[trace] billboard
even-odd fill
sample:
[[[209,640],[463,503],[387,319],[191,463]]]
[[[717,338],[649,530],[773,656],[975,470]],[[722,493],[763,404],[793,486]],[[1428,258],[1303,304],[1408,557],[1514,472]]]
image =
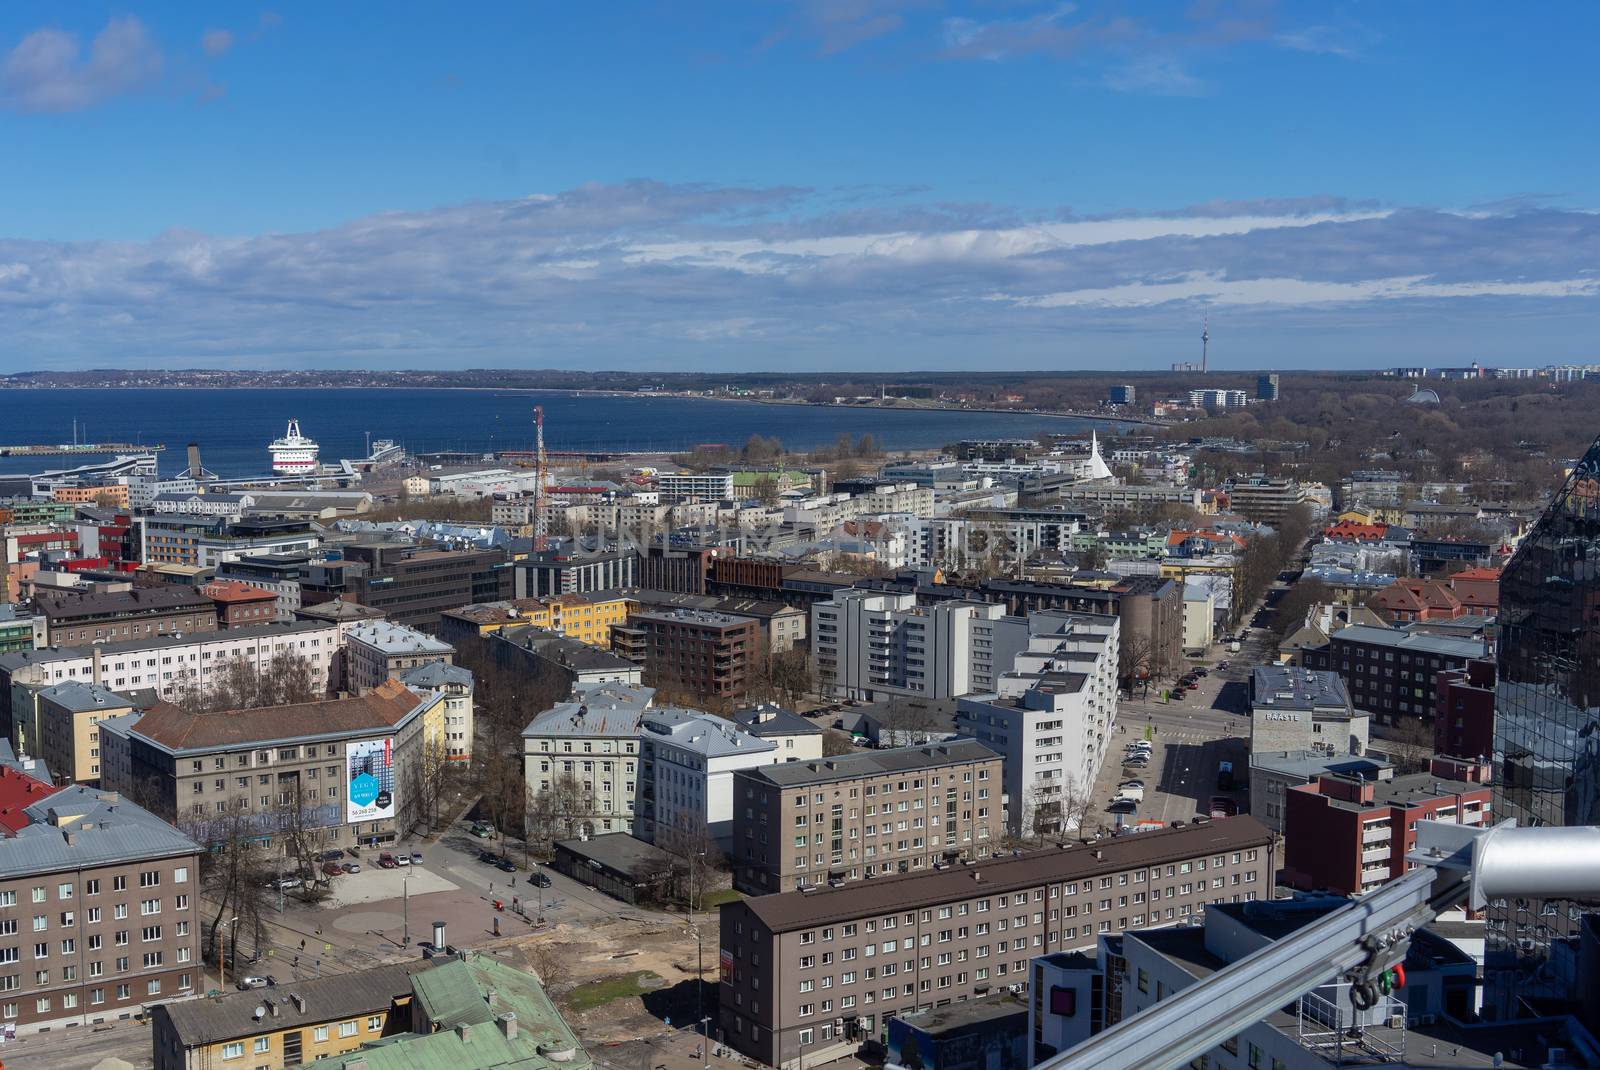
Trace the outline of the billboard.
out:
[[[391,818],[395,815],[395,783],[392,738],[372,739],[346,743],[347,788],[346,793],[346,823],[353,823]]]

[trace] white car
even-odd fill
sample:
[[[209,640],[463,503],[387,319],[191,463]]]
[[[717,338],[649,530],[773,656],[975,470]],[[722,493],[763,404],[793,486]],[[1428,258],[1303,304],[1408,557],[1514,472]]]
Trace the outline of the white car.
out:
[[[239,979],[236,983],[237,990],[244,991],[268,987],[269,983],[267,978],[258,976],[247,976]]]
[[[1144,798],[1144,791],[1143,787],[1122,787],[1116,792],[1115,800],[1130,800],[1136,802],[1142,802]]]
[[[403,867],[411,865],[411,859],[409,853],[403,852],[396,852],[393,856],[397,866]]]

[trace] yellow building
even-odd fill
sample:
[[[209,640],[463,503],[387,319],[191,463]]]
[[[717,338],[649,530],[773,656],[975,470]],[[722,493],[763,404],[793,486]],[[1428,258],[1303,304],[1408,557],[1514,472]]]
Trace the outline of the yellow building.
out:
[[[504,628],[529,625],[547,629],[596,647],[609,648],[611,625],[625,623],[630,613],[639,609],[638,604],[617,592],[599,592],[588,594],[569,594],[547,597],[513,599],[508,601],[470,605],[443,613],[440,635],[447,640],[464,635],[487,636]]]
[[[42,689],[38,694],[35,709],[39,739],[28,747],[34,756],[42,759],[56,777],[76,783],[96,783],[101,779],[99,725],[102,720],[132,712],[132,703],[122,696],[96,684],[79,681],[68,681]]]
[[[1378,523],[1378,514],[1374,511],[1355,509],[1348,509],[1336,515],[1334,523],[1348,521],[1348,522],[1365,525],[1372,525]]]
[[[157,1070],[274,1070],[313,1063],[316,1059],[349,1053],[384,1036],[409,1030],[413,974],[432,968],[431,960],[414,961],[227,994],[214,999],[199,999],[157,1004],[151,1011],[153,1059]],[[302,956],[308,960],[335,954],[317,945]]]

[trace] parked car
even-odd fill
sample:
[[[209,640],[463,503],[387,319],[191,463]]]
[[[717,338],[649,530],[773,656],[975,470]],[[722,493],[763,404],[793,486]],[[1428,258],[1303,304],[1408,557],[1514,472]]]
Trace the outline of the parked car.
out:
[[[402,867],[411,865],[411,855],[407,852],[399,852],[393,856],[396,865]]]
[[[1137,810],[1137,804],[1134,800],[1128,799],[1119,799],[1112,802],[1107,808],[1107,812],[1115,814],[1134,814]]]
[[[1146,786],[1144,781],[1139,779],[1132,779],[1121,782],[1117,788],[1137,788],[1142,789]]]
[[[236,983],[236,988],[241,991],[245,991],[268,987],[274,983],[271,978],[262,976],[246,976],[239,979]]]
[[[1231,798],[1224,796],[1215,796],[1210,799],[1209,810],[1211,816],[1235,816],[1238,812],[1237,803]]]
[[[1126,758],[1122,763],[1124,767],[1140,769],[1147,767],[1150,763],[1149,757],[1141,755],[1136,757]]]
[[[384,852],[380,854],[378,862],[379,867],[385,869],[393,869],[398,867],[398,863],[392,853]]]
[[[489,838],[493,836],[494,830],[492,825],[482,822],[472,824],[470,831],[471,835],[480,838]]]
[[[535,887],[544,888],[551,887],[552,883],[550,878],[544,873],[536,870],[529,878],[529,883]]]
[[[319,859],[324,862],[342,860],[346,855],[345,851],[336,848],[322,852]]]
[[[321,868],[322,873],[327,876],[336,876],[340,875],[345,871],[337,861],[324,861]]]
[[[496,868],[503,872],[512,873],[517,872],[517,866],[507,858],[501,857],[496,864]]]
[[[357,862],[346,862],[341,867],[344,873],[351,874],[360,873],[362,869],[361,865]]]
[[[267,887],[273,890],[287,890],[302,887],[304,882],[300,877],[292,875],[282,875],[268,882]]]
[[[1199,677],[1206,677],[1210,671],[1204,667],[1199,667],[1191,671],[1191,675]]]
[[[422,854],[416,851],[412,851],[409,856],[409,860],[412,865],[420,865],[424,864],[424,859]]]
[[[1222,791],[1231,791],[1234,785],[1233,772],[1233,764],[1229,761],[1221,761],[1218,766],[1217,783],[1218,789]]]
[[[479,853],[478,862],[489,864],[497,864],[501,857],[495,852],[486,850]]]
[[[1137,802],[1142,802],[1144,798],[1144,791],[1143,787],[1120,787],[1115,794],[1115,800],[1127,799]]]

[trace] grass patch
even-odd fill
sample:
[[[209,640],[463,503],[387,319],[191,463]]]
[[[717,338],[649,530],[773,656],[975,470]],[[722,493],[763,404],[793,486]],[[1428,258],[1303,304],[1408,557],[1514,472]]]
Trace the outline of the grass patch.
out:
[[[580,1012],[595,1008],[619,999],[639,997],[659,986],[660,978],[653,971],[642,970],[612,978],[591,982],[575,987],[566,994],[564,1001],[571,1010]]]
[[[743,894],[731,888],[714,891],[702,896],[701,903],[703,908],[708,909],[716,907],[726,903],[738,901],[744,898]]]

